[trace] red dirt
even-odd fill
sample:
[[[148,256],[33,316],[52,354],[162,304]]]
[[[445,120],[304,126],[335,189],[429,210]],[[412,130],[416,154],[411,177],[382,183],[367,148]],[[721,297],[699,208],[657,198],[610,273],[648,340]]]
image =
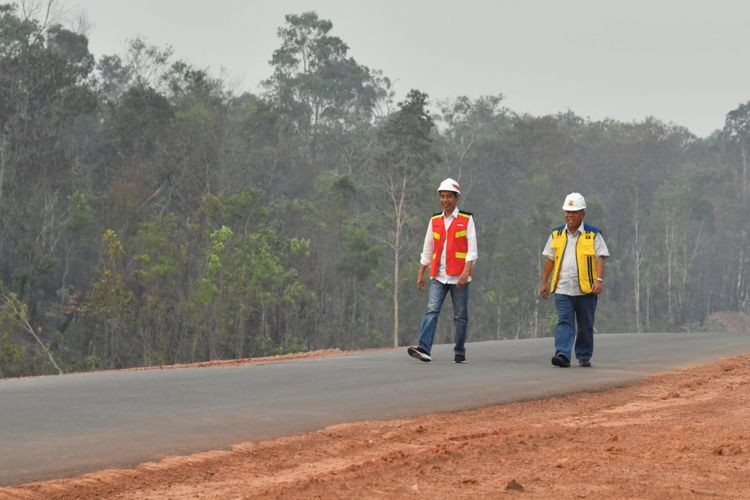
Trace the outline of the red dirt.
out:
[[[670,373],[660,374],[626,388],[416,418],[337,425],[315,432],[270,441],[239,444],[228,451],[216,451],[184,457],[172,457],[126,470],[108,470],[73,478],[0,488],[0,499],[42,499],[283,498],[510,498],[673,499],[713,497],[750,499],[750,354]]]

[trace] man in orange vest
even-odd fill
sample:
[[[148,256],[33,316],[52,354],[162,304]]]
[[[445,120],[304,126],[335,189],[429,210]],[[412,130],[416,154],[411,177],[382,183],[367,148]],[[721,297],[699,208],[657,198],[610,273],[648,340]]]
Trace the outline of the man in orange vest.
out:
[[[446,295],[450,292],[453,304],[456,343],[454,349],[454,362],[459,363],[466,362],[465,343],[467,336],[469,289],[473,264],[478,258],[475,226],[472,214],[457,208],[461,193],[459,183],[448,177],[438,187],[439,200],[443,210],[433,215],[428,225],[420,261],[421,265],[416,284],[418,290],[423,291],[425,283],[424,273],[429,267],[430,275],[427,309],[421,322],[418,347],[408,347],[407,353],[416,359],[427,362],[431,361],[431,351],[438,318]]]
[[[583,222],[586,205],[584,197],[579,193],[571,193],[565,199],[562,207],[566,224],[553,228],[543,251],[544,261],[540,286],[540,295],[546,300],[550,292],[555,293],[555,304],[559,319],[555,331],[555,354],[551,360],[552,364],[562,368],[569,367],[573,350],[580,366],[590,368],[593,353],[594,331],[594,319],[598,295],[603,291],[605,260],[609,255],[607,246],[599,229]]]

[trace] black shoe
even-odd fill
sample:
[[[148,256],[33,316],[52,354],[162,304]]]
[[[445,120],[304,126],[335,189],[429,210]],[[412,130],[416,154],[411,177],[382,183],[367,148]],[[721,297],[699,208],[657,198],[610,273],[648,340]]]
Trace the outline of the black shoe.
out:
[[[554,365],[562,368],[566,367],[570,367],[570,361],[564,356],[560,354],[553,356],[551,359],[552,364]]]
[[[466,361],[465,355],[457,354],[455,354],[454,357],[454,362],[457,363],[465,363]]]
[[[579,366],[584,367],[591,367],[591,363],[589,359],[579,359],[578,362]]]
[[[430,362],[431,358],[430,354],[420,347],[408,347],[407,351],[409,355],[415,358],[425,362]]]

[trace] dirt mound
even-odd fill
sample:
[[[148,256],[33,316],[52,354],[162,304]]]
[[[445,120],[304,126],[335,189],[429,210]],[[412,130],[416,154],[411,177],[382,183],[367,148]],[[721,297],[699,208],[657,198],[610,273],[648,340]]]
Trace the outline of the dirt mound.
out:
[[[713,332],[723,331],[737,333],[750,331],[750,316],[740,312],[730,311],[718,311],[706,317],[704,321],[704,331]]]

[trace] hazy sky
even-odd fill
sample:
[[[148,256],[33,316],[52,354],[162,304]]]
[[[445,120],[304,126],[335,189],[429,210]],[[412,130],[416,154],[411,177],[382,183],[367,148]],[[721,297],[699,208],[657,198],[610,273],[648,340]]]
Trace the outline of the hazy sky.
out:
[[[308,0],[204,0],[67,0],[67,7],[85,12],[90,24],[90,50],[96,55],[124,53],[127,40],[140,36],[156,46],[172,45],[176,57],[221,76],[238,90],[257,91],[259,82],[271,75],[270,57],[280,44],[276,31],[284,22],[284,15],[314,10],[322,18],[333,21],[332,34],[342,38],[359,64],[381,70],[395,82],[398,99],[413,87],[428,93],[433,100],[502,93],[510,110],[538,115],[568,111],[596,120],[608,117],[623,121],[641,120],[648,116],[687,127],[701,137],[723,126],[725,113],[750,100],[750,3],[746,0],[515,0]]]

